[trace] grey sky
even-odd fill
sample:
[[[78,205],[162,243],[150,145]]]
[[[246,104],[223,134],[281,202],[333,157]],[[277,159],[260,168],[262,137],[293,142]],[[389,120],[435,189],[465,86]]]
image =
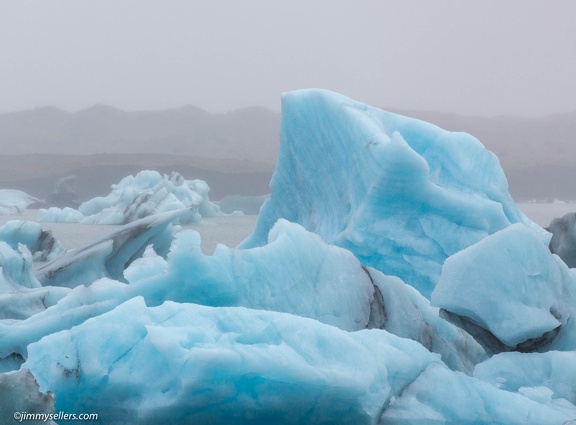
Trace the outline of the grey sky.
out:
[[[322,86],[376,106],[433,110],[482,115],[508,114],[533,116],[576,110],[576,2],[572,0],[547,1],[523,0],[422,0],[418,1],[332,0],[228,0],[0,0],[0,112],[52,105],[74,111],[100,102],[128,110],[169,108],[193,104],[217,113],[253,104],[278,110],[281,91]]]

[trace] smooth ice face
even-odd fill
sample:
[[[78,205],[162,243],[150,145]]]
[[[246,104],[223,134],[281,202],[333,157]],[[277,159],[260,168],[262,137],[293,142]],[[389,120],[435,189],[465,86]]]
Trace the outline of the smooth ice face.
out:
[[[70,208],[59,209],[55,207],[39,210],[39,220],[46,222],[78,222],[86,224],[125,224],[152,215],[175,210],[188,209],[188,213],[179,217],[179,222],[183,224],[200,221],[202,217],[216,216],[221,214],[217,205],[210,202],[208,198],[209,188],[205,181],[197,180],[186,181],[179,173],[161,176],[157,171],[143,171],[134,176],[125,177],[117,184],[112,186],[112,191],[108,196],[95,198],[81,204],[77,210]]]
[[[572,314],[574,301],[573,290],[575,282],[566,265],[556,256],[551,253],[533,230],[522,224],[515,224],[486,238],[474,245],[455,254],[447,259],[444,265],[440,279],[432,296],[432,304],[469,319],[488,330],[507,346],[514,347],[530,339],[535,339],[567,323]]]
[[[140,298],[134,298],[108,313],[71,329],[51,335],[30,346],[24,367],[30,369],[40,384],[40,391],[54,390],[57,411],[96,412],[103,423],[178,423],[371,424],[376,423],[383,408],[409,384],[432,362],[438,362],[437,357],[415,342],[399,338],[378,329],[349,333],[313,320],[287,314],[240,308],[218,308],[168,302],[158,307],[148,308]]]
[[[429,298],[440,274],[443,262],[450,255],[515,222],[524,222],[536,227],[517,210],[507,190],[507,182],[496,157],[484,148],[480,142],[468,134],[447,132],[433,125],[373,108],[340,95],[322,90],[304,90],[284,94],[282,98],[282,120],[280,153],[271,184],[271,197],[262,207],[255,232],[240,246],[245,248],[265,245],[269,230],[279,217],[299,223],[308,230],[317,233],[326,241],[349,249],[366,265],[399,277]]]

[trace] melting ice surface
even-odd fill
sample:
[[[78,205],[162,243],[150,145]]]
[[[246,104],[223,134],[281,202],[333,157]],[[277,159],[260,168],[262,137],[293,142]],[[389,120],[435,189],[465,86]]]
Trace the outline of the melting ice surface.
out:
[[[330,424],[563,424],[576,419],[576,388],[569,372],[576,352],[574,272],[547,249],[551,236],[520,213],[508,194],[506,181],[497,159],[472,136],[444,131],[435,126],[375,109],[332,92],[309,90],[284,94],[280,154],[271,185],[272,195],[262,209],[255,232],[237,249],[219,245],[212,256],[203,254],[197,232],[169,227],[170,213],[144,218],[120,230],[122,244],[101,240],[56,259],[47,268],[35,270],[31,252],[24,246],[0,245],[2,318],[0,323],[0,400],[26,400],[32,410],[99,413],[99,423]],[[132,200],[117,206],[130,210]],[[155,248],[152,235],[161,235]]]

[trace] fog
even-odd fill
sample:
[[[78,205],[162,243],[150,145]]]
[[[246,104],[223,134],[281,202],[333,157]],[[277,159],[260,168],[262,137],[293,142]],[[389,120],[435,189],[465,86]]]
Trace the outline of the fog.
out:
[[[262,106],[278,112],[280,92],[301,88],[318,87],[334,90],[375,106],[450,112],[466,115],[540,116],[576,110],[576,3],[572,1],[482,1],[389,1],[371,0],[360,2],[334,0],[270,2],[263,0],[244,1],[174,0],[168,2],[145,0],[83,0],[1,0],[0,5],[0,94],[0,111],[5,112],[52,105],[73,112],[101,103],[126,110],[153,110],[194,105],[211,112],[225,112],[248,106]]]
[[[312,2],[222,1],[76,0],[0,0],[0,154],[3,166],[0,170],[0,187],[18,188],[41,198],[51,191],[57,179],[74,174],[83,197],[102,194],[123,176],[150,167],[166,173],[176,169],[188,177],[208,180],[216,199],[232,194],[257,195],[265,194],[277,155],[281,92],[310,87],[329,88],[366,103],[430,121],[449,130],[470,132],[498,155],[508,177],[512,194],[519,199],[576,199],[574,163],[576,156],[576,3],[571,1],[447,1],[368,1],[320,0]]]

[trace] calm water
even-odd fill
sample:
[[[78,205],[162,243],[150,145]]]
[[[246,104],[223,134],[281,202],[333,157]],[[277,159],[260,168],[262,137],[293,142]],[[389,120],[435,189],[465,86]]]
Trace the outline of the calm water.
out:
[[[256,223],[257,215],[246,215],[242,216],[218,217],[206,219],[201,223],[182,227],[196,230],[202,237],[202,249],[205,254],[212,254],[217,244],[220,243],[234,248],[251,233]],[[114,225],[88,225],[69,223],[41,223],[43,229],[52,231],[53,235],[58,239],[66,250],[83,245],[112,232],[122,226]],[[10,220],[25,220],[36,221],[37,210],[26,210],[23,214],[11,216],[0,216],[0,226]]]
[[[200,233],[202,240],[202,251],[208,255],[212,254],[217,244],[220,243],[230,247],[235,247],[251,233],[256,223],[257,215],[245,215],[243,216],[217,217],[205,219],[202,223],[193,225],[184,226]],[[42,223],[43,230],[51,230],[53,234],[61,243],[66,250],[83,245],[112,232],[120,226],[112,225],[85,225],[65,223]],[[553,217],[560,217],[569,212],[576,212],[576,203],[518,203],[518,207],[530,218],[542,227],[547,227]],[[14,216],[0,216],[0,225],[10,220],[27,220],[36,221],[37,210],[26,210],[23,214]]]

